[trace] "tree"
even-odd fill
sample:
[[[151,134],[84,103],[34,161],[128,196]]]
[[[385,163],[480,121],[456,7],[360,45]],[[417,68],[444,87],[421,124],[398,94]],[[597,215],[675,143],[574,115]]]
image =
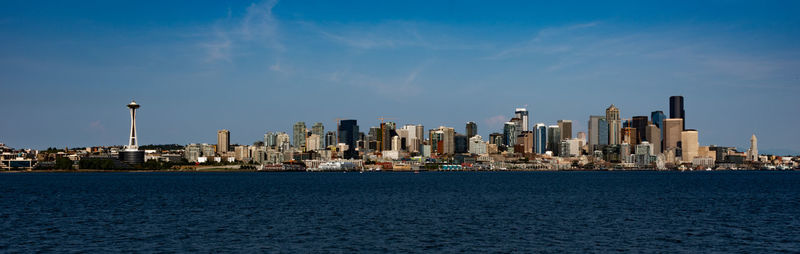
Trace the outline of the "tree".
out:
[[[73,169],[73,161],[67,158],[62,157],[56,159],[55,169]]]

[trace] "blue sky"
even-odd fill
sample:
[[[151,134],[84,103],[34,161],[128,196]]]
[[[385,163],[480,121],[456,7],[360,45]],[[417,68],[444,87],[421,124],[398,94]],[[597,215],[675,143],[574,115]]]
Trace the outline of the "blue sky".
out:
[[[431,128],[444,124],[462,132],[466,121],[477,121],[480,135],[500,130],[515,108],[528,105],[534,123],[554,124],[559,119],[573,119],[575,131],[585,131],[588,116],[600,114],[612,103],[620,108],[624,119],[667,108],[669,95],[685,95],[688,128],[699,129],[701,144],[747,147],[751,133],[758,135],[761,150],[800,152],[799,131],[800,51],[800,1],[623,1],[599,4],[594,1],[508,2],[432,1],[275,1],[253,2],[200,1],[182,2],[98,1],[64,2],[0,1],[0,97],[0,142],[16,147],[124,145],[129,121],[125,105],[134,97],[142,106],[139,117],[140,144],[215,142],[216,129],[230,129],[233,142],[247,144],[260,139],[266,131],[290,131],[294,121],[323,122],[328,130],[335,128],[335,118],[356,118],[363,130],[378,123],[378,117],[386,117],[400,124],[419,123]]]

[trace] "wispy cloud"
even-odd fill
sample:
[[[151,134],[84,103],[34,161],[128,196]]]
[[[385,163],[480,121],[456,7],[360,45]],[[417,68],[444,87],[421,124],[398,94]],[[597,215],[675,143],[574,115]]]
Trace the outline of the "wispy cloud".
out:
[[[277,5],[278,0],[271,0],[263,2],[251,4],[246,10],[244,15],[240,18],[233,17],[230,8],[225,19],[218,21],[205,29],[210,31],[199,44],[200,48],[206,52],[205,62],[215,62],[219,61],[232,62],[235,57],[237,52],[246,52],[249,47],[264,48],[280,51],[285,50],[279,38],[279,22],[272,13],[272,9]]]

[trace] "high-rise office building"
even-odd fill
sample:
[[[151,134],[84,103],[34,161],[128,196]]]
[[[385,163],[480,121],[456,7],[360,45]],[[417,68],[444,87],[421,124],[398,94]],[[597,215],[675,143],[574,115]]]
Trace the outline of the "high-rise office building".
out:
[[[223,155],[229,151],[230,145],[230,133],[228,130],[222,129],[224,130],[219,130],[217,134],[217,154],[222,155]]]
[[[511,119],[510,122],[514,123],[515,127],[514,137],[521,135],[523,124],[522,120],[523,119],[514,117],[514,118]]]
[[[622,143],[625,143],[631,145],[630,147],[635,147],[637,134],[637,129],[636,129],[632,127],[625,127],[621,129]]]
[[[656,155],[661,154],[662,147],[661,144],[661,130],[654,124],[649,124],[646,129],[647,139],[653,149],[653,153],[651,154]]]
[[[661,135],[660,139],[663,143],[659,145],[663,148],[664,146],[663,142],[664,140],[664,121],[666,118],[666,114],[665,116],[664,112],[659,110],[660,111],[655,111],[651,112],[651,119],[652,123],[656,125],[661,131]]]
[[[306,125],[305,123],[301,121],[302,122],[298,122],[293,125],[293,138],[292,140],[293,144],[296,148],[300,149],[306,145],[307,130]]]
[[[598,139],[597,143],[598,147],[594,149],[596,150],[600,149],[599,146],[605,146],[609,144],[609,125],[605,117],[604,117],[598,120],[598,122],[597,127],[598,131]]]
[[[681,134],[683,123],[683,119],[677,118],[669,118],[664,120],[664,127],[663,131],[664,141],[663,151],[670,149],[680,149],[679,144],[681,140]],[[676,156],[678,155],[676,152]]]
[[[503,145],[505,141],[504,135],[500,133],[491,133],[489,137],[489,144],[498,145]]]
[[[599,133],[600,126],[599,126],[601,118],[603,121],[606,116],[590,116],[588,123],[588,147],[590,151],[594,151],[599,143],[600,134]],[[603,129],[607,130],[607,126]],[[607,137],[607,133],[605,136]]]
[[[517,124],[514,122],[507,122],[504,124],[503,135],[503,142],[502,144],[507,146],[509,147],[513,147],[516,143]]]
[[[634,116],[632,119],[631,123],[631,127],[635,128],[636,129],[636,133],[635,142],[632,146],[633,148],[637,144],[639,144],[644,141],[647,141],[646,130],[649,123],[648,118],[647,116]]]
[[[311,126],[313,127],[312,128],[311,133],[319,136],[319,139],[317,145],[317,149],[320,149],[325,147],[325,140],[324,138],[325,136],[323,123],[318,122]]]
[[[480,135],[476,135],[470,138],[469,139],[469,153],[481,155],[479,154],[486,154],[487,152],[487,146],[486,142],[483,141],[481,136]]]
[[[557,123],[561,132],[561,140],[573,139],[572,138],[572,121],[570,120],[558,120]]]
[[[526,108],[517,108],[515,111],[515,118],[519,118],[521,122],[520,123],[519,130],[520,134],[523,131],[528,131],[529,127],[529,113]]]
[[[336,133],[332,131],[328,131],[325,135],[325,141],[324,145],[325,147],[338,145],[337,144],[338,142],[336,139]]]
[[[471,121],[466,123],[466,129],[465,127],[466,132],[466,136],[469,138],[473,137],[473,136],[477,135],[477,125],[475,122],[471,122]]]
[[[359,128],[357,124],[357,120],[341,120],[338,129],[338,143],[342,143],[346,145],[348,149],[343,152],[343,157],[346,159],[355,159],[359,158],[356,148],[357,135],[359,134]]]
[[[621,137],[620,133],[621,127],[621,119],[620,110],[612,104],[609,108],[606,109],[606,120],[608,123],[608,140],[609,138],[608,145],[616,145],[621,143]]]
[[[558,155],[561,138],[561,133],[558,125],[550,125],[547,129],[547,138],[548,142],[546,151],[551,151],[554,155]]]
[[[265,134],[264,135],[264,145],[267,147],[274,148],[278,145],[277,140],[278,133],[274,132],[269,132]]]
[[[670,110],[670,117],[668,118],[678,118],[683,119],[682,126],[681,125],[682,130],[686,130],[685,126],[686,118],[685,120],[684,100],[683,96],[672,96],[669,98]]]
[[[538,123],[534,125],[534,132],[535,138],[534,136],[535,148],[535,153],[540,154],[544,154],[547,150],[547,126],[542,123]]]
[[[522,151],[515,151],[515,152],[527,154],[533,154],[535,149],[535,137],[534,139],[535,133],[532,131],[523,131],[517,143],[522,145],[523,149]]]
[[[684,162],[692,162],[695,157],[697,157],[699,144],[698,139],[698,132],[695,130],[685,130],[681,132],[681,141],[682,145],[681,150],[682,151],[681,156],[681,160]]]

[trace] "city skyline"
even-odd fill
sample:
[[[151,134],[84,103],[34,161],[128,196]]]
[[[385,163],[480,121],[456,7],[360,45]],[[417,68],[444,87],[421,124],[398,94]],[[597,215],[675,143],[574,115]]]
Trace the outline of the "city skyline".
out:
[[[112,145],[127,144],[120,134],[126,132],[130,124],[117,105],[132,98],[146,105],[137,121],[140,144],[190,143],[199,142],[215,143],[214,131],[225,129],[232,131],[231,143],[250,144],[271,130],[290,133],[295,122],[323,123],[328,131],[334,129],[336,118],[356,119],[363,130],[378,124],[381,116],[399,124],[421,124],[429,128],[448,125],[463,134],[464,122],[477,122],[478,134],[486,140],[492,132],[502,132],[503,124],[513,116],[513,109],[528,106],[530,128],[534,123],[556,124],[559,119],[572,120],[573,133],[586,132],[589,115],[602,115],[610,103],[621,109],[622,117],[649,116],[653,110],[669,114],[668,96],[683,95],[687,129],[700,130],[700,144],[716,144],[747,148],[751,134],[758,135],[760,152],[800,152],[800,135],[791,128],[800,122],[792,117],[800,106],[794,98],[798,92],[798,18],[791,15],[796,3],[697,4],[695,13],[681,10],[689,3],[676,3],[677,7],[639,4],[584,4],[594,15],[556,4],[521,3],[490,7],[488,12],[475,3],[390,6],[377,6],[368,2],[306,5],[296,3],[267,1],[234,4],[204,3],[184,11],[181,4],[165,4],[158,12],[134,8],[129,10],[113,3],[53,3],[43,7],[28,3],[1,3],[0,35],[11,40],[0,41],[0,83],[4,88],[0,113],[7,117],[0,125],[0,142],[18,148]],[[349,11],[356,4],[366,11]]]

